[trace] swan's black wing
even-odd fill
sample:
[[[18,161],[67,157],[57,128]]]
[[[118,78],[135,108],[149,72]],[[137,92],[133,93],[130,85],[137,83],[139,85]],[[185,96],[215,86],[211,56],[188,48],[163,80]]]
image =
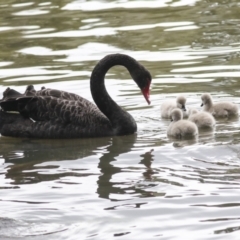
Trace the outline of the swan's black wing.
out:
[[[52,90],[45,92],[57,93],[59,97],[47,96],[36,96],[37,94],[30,96],[16,94],[17,97],[4,97],[0,102],[0,107],[4,110],[4,106],[8,106],[8,109],[16,109],[20,113],[21,117],[16,114],[2,112],[0,118],[1,134],[7,136],[22,137],[45,138],[71,138],[92,137],[113,135],[112,127],[110,122],[96,106],[87,100],[77,95],[78,100],[67,100],[60,97],[68,95],[62,95],[61,91],[56,91]],[[14,120],[14,115],[16,116]]]
[[[49,97],[51,96],[57,98],[69,100],[82,101],[83,98],[80,96],[76,94],[63,91],[59,90],[42,87],[41,90],[36,91],[33,86],[34,85],[29,85],[26,89],[24,95],[29,96],[38,96]]]
[[[34,96],[51,97],[68,100],[74,101],[78,101],[81,103],[87,101],[87,100],[76,94],[64,91],[53,89],[42,87],[41,90],[36,91],[33,85],[29,85],[26,89],[24,93],[25,94],[22,94],[15,90],[8,87],[3,93],[3,97],[0,101],[0,105],[3,111],[18,111],[18,102],[14,101],[18,98],[26,96]],[[91,107],[92,108],[94,108],[98,110],[98,109],[93,103]]]

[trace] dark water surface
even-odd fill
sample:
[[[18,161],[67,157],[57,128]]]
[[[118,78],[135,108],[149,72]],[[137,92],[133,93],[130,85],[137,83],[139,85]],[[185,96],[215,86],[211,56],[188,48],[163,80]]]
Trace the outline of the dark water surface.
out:
[[[166,131],[169,121],[160,119],[160,104],[167,99],[173,99],[180,93],[187,97],[187,106],[200,108],[202,92],[211,92],[215,101],[226,100],[240,103],[240,64],[240,3],[236,0],[196,0],[100,1],[73,0],[55,1],[33,1],[1,0],[0,5],[0,97],[8,86],[23,92],[27,84],[34,84],[38,90],[42,86],[60,89],[76,93],[92,101],[89,85],[90,74],[97,61],[107,54],[121,52],[133,56],[149,69],[153,77],[151,96],[152,103],[149,107],[127,71],[121,67],[116,67],[109,72],[106,83],[111,96],[134,116],[138,125],[138,131],[135,135],[109,138],[69,140],[31,140],[0,137],[0,239],[112,239],[116,238],[121,239],[239,239],[240,221],[240,138],[239,119],[217,121],[217,125],[213,132],[201,132],[196,141],[173,141],[167,138]]]

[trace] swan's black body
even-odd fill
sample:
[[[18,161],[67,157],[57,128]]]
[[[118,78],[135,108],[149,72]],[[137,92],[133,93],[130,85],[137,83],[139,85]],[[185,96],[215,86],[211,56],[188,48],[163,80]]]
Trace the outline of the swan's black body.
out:
[[[0,99],[0,105],[2,109],[0,112],[0,133],[5,136],[37,138],[73,138],[96,137],[131,134],[137,131],[137,126],[132,116],[116,104],[107,93],[104,83],[104,79],[105,75],[110,68],[116,65],[122,65],[126,67],[135,81],[142,91],[144,96],[149,103],[149,89],[151,81],[151,75],[147,70],[134,59],[126,55],[120,54],[113,54],[105,57],[97,64],[92,73],[90,82],[92,95],[96,105],[85,99],[75,94],[57,90],[43,88],[37,92],[32,85],[28,86],[24,94],[21,94],[14,90],[9,88],[4,92],[2,101]],[[10,113],[12,111],[19,113]]]

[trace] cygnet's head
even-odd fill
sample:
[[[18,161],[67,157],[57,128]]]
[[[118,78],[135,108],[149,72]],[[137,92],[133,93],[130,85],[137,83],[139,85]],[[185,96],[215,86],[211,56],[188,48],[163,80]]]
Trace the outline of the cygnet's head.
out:
[[[212,104],[212,99],[210,94],[206,93],[204,94],[202,94],[201,99],[202,99],[202,103],[201,106],[208,105]]]
[[[186,106],[185,108],[186,102],[186,98],[183,96],[178,96],[176,100],[177,106],[179,108],[183,110],[184,111],[186,111]]]
[[[195,114],[199,112],[197,109],[193,108],[189,109],[189,116],[193,114]]]
[[[183,118],[183,114],[181,110],[178,108],[176,108],[172,110],[171,115],[171,121],[175,121],[174,122],[182,119]]]

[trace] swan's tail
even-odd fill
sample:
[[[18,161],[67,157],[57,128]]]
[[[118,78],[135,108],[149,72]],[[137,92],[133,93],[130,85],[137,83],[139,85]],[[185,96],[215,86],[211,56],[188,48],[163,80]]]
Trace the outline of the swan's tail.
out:
[[[13,89],[7,88],[3,93],[3,97],[0,101],[0,105],[2,110],[7,111],[18,111],[18,105],[16,101],[15,100],[20,97],[24,96],[24,94],[22,94]]]
[[[28,133],[26,130],[30,125],[31,127],[32,121],[29,119],[25,118],[21,115],[17,113],[10,113],[0,110],[0,134],[4,136],[21,137],[28,137]]]
[[[9,99],[16,98],[24,95],[15,90],[8,87],[3,93],[3,99],[1,101]]]
[[[3,125],[10,124],[11,124],[23,118],[18,114],[13,113],[9,113],[2,111],[0,111],[0,132],[1,132],[3,127],[5,126]]]

